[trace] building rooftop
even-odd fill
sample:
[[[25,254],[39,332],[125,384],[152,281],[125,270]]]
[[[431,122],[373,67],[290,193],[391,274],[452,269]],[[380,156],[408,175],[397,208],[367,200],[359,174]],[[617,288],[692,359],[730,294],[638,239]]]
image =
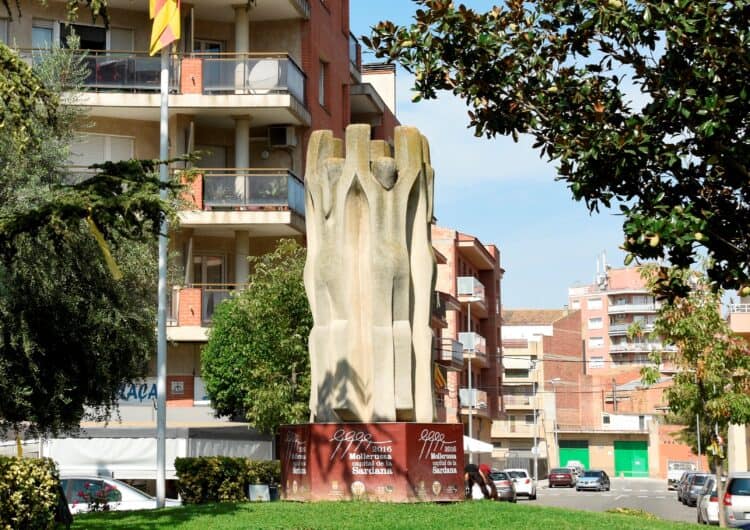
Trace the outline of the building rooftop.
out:
[[[560,319],[568,315],[569,311],[565,309],[512,309],[512,310],[502,310],[502,324],[505,326],[540,325],[550,325]]]

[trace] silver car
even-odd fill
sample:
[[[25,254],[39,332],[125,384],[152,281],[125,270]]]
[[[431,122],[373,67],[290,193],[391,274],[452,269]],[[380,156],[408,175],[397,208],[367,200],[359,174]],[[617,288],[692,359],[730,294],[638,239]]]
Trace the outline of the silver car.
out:
[[[589,470],[583,472],[583,474],[578,477],[576,484],[576,490],[579,491],[589,489],[599,491],[610,491],[610,479],[604,470]]]
[[[714,477],[709,477],[706,481],[703,489],[697,499],[697,524],[719,524],[719,519],[718,492],[716,486],[716,482]]]
[[[745,527],[750,528],[750,472],[730,473],[726,483],[726,492],[723,498],[722,506],[725,511],[726,518],[728,526],[733,527]]]

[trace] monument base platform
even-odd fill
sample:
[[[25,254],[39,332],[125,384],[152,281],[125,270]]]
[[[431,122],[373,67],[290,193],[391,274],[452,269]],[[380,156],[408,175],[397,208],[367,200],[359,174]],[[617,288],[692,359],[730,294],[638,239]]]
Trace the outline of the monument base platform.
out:
[[[435,502],[464,500],[464,477],[463,426],[459,424],[394,422],[390,423],[331,424],[317,423],[282,426],[280,431],[281,489],[282,499],[300,501],[361,500],[393,502]]]

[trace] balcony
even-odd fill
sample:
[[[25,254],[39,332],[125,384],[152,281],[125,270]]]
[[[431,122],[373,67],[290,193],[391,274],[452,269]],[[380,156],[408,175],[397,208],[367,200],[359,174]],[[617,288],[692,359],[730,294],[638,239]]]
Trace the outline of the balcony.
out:
[[[202,70],[202,94],[256,94],[289,93],[301,103],[305,104],[305,75],[300,67],[287,55],[274,56],[253,54],[223,54],[219,56],[195,54],[191,57],[200,61]]]
[[[469,359],[478,360],[482,366],[486,366],[487,360],[487,351],[485,338],[474,332],[460,332],[458,339],[463,346],[463,354],[465,359]]]
[[[232,168],[214,169],[204,168],[190,186],[193,195],[188,199],[195,205],[194,209],[180,211],[180,222],[182,226],[195,228],[219,225],[231,225],[235,228],[252,228],[260,235],[286,237],[296,236],[304,233],[304,184],[294,173],[287,169],[276,169]]]
[[[309,126],[312,118],[306,107],[306,74],[287,53],[223,53],[219,54],[177,54],[170,57],[169,109],[174,113],[209,114],[223,126],[232,126],[232,117],[253,110],[253,126],[262,126],[280,123]],[[87,89],[75,104],[89,108],[90,114],[125,119],[158,120],[160,109],[160,57],[150,57],[147,52],[117,52],[106,50],[81,52],[83,65],[87,73],[82,85]],[[31,64],[48,52],[44,50],[22,49],[18,53]],[[127,98],[122,97],[123,92],[132,94]]]
[[[219,304],[230,297],[232,293],[243,289],[245,284],[193,284],[186,287],[174,286],[168,293],[167,323],[169,340],[178,341],[201,342],[206,340],[206,327],[210,325],[214,314]]]
[[[648,426],[645,424],[627,425],[608,425],[604,424],[600,425],[581,425],[557,424],[557,433],[631,433],[644,434],[648,433]]]
[[[356,37],[350,31],[349,36],[349,68],[351,76],[357,83],[361,83],[361,47]]]
[[[436,356],[437,362],[449,368],[460,370],[463,368],[464,360],[463,345],[459,342],[453,339],[447,338],[443,338],[439,339],[436,339],[436,346],[438,350]]]
[[[677,351],[673,346],[667,346],[659,343],[627,342],[629,343],[613,344],[610,347],[610,354],[625,353],[651,352],[658,351]]]
[[[484,285],[477,279],[472,276],[463,276],[457,278],[457,297],[461,303],[471,304],[471,310],[473,315],[480,318],[486,318],[488,314],[486,295]]]
[[[628,329],[635,323],[631,322],[630,323],[626,323],[610,324],[609,326],[608,335],[613,336],[627,335]],[[651,333],[654,329],[654,325],[652,324],[641,323],[641,328],[644,333]]]
[[[728,319],[730,328],[736,333],[746,336],[750,336],[750,304],[731,304],[729,307],[729,314]]]
[[[488,416],[487,393],[481,390],[464,388],[459,388],[459,398],[462,410],[462,414],[468,414],[469,410],[472,410],[473,414],[479,415]]]
[[[507,394],[503,393],[502,400],[505,409],[524,409],[533,410],[534,406],[534,395],[529,395]]]
[[[509,420],[494,420],[492,427],[492,438],[504,438],[508,437],[513,438],[533,438],[535,431],[535,426],[532,424],[527,424],[522,422]],[[537,429],[537,434],[540,438],[543,433],[540,425]]]
[[[641,304],[625,303],[619,304],[610,304],[608,308],[608,314],[644,313],[654,313],[659,309],[656,303],[643,303]]]

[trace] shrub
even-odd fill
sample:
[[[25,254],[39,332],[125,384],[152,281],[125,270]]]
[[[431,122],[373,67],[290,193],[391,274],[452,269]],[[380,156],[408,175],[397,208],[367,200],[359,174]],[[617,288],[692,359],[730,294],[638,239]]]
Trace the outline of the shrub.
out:
[[[0,456],[0,529],[6,530],[43,529],[54,528],[56,523],[55,517],[61,500],[59,492],[61,491],[58,474],[55,464],[51,459],[27,459]],[[65,505],[65,511],[69,514]]]
[[[248,484],[278,484],[280,480],[280,466],[278,461],[253,461],[246,458],[218,457],[189,457],[175,459],[175,467],[178,478],[177,488],[185,504],[199,504],[209,502],[228,502],[246,500]]]

